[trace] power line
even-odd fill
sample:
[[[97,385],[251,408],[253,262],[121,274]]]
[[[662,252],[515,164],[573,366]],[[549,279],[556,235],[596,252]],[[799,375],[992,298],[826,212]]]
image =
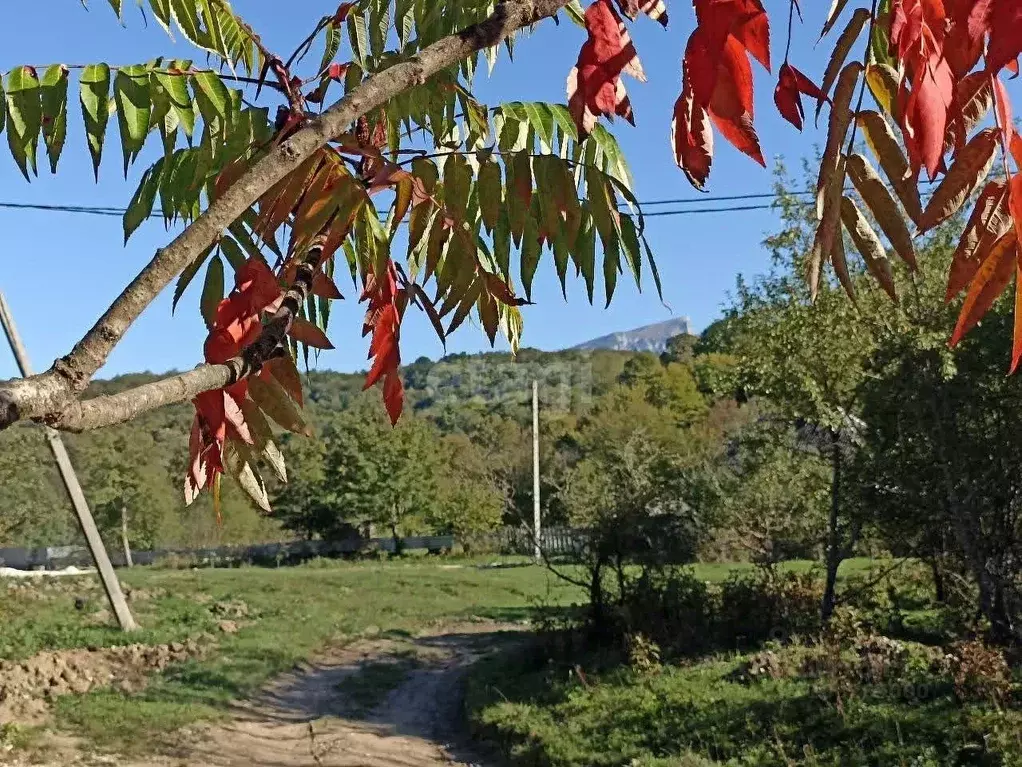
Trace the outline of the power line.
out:
[[[776,198],[780,196],[802,197],[815,196],[816,192],[809,191],[780,190],[772,193],[762,193],[639,201],[639,206],[643,208],[664,205],[687,205],[697,203],[739,202]],[[123,216],[127,209],[117,207],[27,203],[0,201],[0,209],[29,210],[115,217]],[[671,210],[663,210],[644,213],[645,218],[768,210],[776,207],[774,203],[739,206],[707,207],[699,208],[679,208]],[[148,218],[162,218],[162,214],[153,212]],[[923,180],[924,184],[937,183]],[[925,198],[931,193],[922,193]]]

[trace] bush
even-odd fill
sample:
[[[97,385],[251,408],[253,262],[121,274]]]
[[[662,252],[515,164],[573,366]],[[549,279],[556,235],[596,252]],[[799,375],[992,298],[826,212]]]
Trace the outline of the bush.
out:
[[[735,648],[756,645],[768,640],[787,641],[797,636],[806,636],[815,632],[819,626],[819,612],[823,589],[819,580],[810,573],[785,573],[780,575],[770,570],[762,570],[752,574],[734,574],[721,585],[715,620],[718,640],[724,647]]]
[[[671,568],[664,570],[645,570],[641,576],[629,585],[623,597],[622,611],[625,633],[641,634],[673,653],[689,653],[704,649],[712,634],[709,630],[712,618],[713,600],[706,584],[700,580],[687,568]]]

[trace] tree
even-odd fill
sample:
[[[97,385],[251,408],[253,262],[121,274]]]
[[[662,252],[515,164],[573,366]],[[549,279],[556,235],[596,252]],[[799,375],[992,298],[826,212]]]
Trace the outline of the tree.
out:
[[[260,506],[268,507],[266,488],[253,466],[261,459],[281,478],[285,473],[266,418],[297,434],[306,431],[295,359],[310,348],[325,348],[330,301],[341,295],[333,281],[336,254],[342,253],[365,301],[372,365],[366,385],[380,383],[392,421],[403,408],[399,345],[401,322],[409,306],[421,307],[444,338],[474,311],[491,340],[502,329],[516,348],[523,328],[518,306],[528,299],[543,249],[549,250],[562,283],[571,261],[593,295],[599,249],[608,302],[625,267],[637,280],[647,259],[657,283],[626,163],[600,116],[634,119],[621,75],[646,78],[623,20],[648,16],[666,26],[667,12],[661,1],[593,0],[584,11],[576,0],[475,0],[446,9],[431,0],[359,0],[315,21],[311,35],[287,58],[274,54],[225,0],[148,0],[152,17],[213,59],[210,69],[160,58],[114,70],[102,63],[76,70],[90,153],[98,172],[110,113],[117,115],[125,171],[144,155],[148,137],[158,133],[164,154],[145,170],[124,219],[128,237],[156,206],[167,220],[184,220],[185,230],[155,256],[68,354],[39,376],[0,384],[0,428],[29,418],[73,431],[115,424],[167,403],[191,400],[196,404],[187,483],[189,499],[232,474]],[[813,295],[826,261],[846,283],[842,224],[884,290],[894,293],[883,243],[854,200],[843,196],[847,174],[897,254],[912,266],[915,254],[899,205],[926,232],[951,215],[988,176],[998,144],[1002,144],[1006,178],[986,184],[952,271],[950,292],[970,286],[955,341],[989,309],[990,298],[1009,283],[1017,239],[1011,213],[1022,209],[1022,184],[1007,165],[1016,143],[1002,74],[1022,48],[1015,0],[928,2],[885,0],[852,12],[819,88],[784,58],[774,98],[783,117],[802,129],[802,94],[833,104],[817,186],[820,216],[808,266]],[[697,0],[673,127],[674,158],[697,188],[705,186],[711,165],[713,129],[761,165],[764,157],[753,124],[752,58],[770,69],[768,17],[759,0]],[[205,266],[201,306],[209,328],[202,367],[110,398],[81,399],[86,387],[135,319],[177,275],[177,297]],[[588,33],[568,82],[567,106],[517,102],[488,109],[471,94],[480,51],[493,64],[499,43],[513,47],[518,31],[557,16],[561,10]],[[5,123],[13,158],[27,179],[36,170],[40,137],[53,170],[58,165],[66,134],[71,68],[58,63],[43,70],[16,65],[5,78]],[[925,211],[914,183],[922,167],[934,177],[949,169]],[[849,153],[860,126],[890,182],[887,187],[864,155]],[[882,112],[861,110],[867,85],[878,107],[896,118],[908,152],[903,155]],[[410,250],[402,265],[391,257],[394,228],[408,219]],[[863,63],[844,61],[869,22]],[[972,132],[993,103],[998,127]],[[846,3],[835,3],[823,33],[835,28]],[[336,82],[345,95],[318,113]],[[225,298],[225,260],[234,268],[234,286]],[[346,37],[350,61],[335,60]],[[307,55],[318,44],[326,53],[317,61]],[[290,230],[285,249],[278,243],[285,224]],[[1022,337],[1012,350],[1015,363],[1022,355]],[[520,273],[522,299],[510,275]],[[109,0],[119,16],[122,0]]]
[[[857,525],[841,513],[844,469],[851,443],[857,438],[859,393],[867,362],[875,347],[878,327],[896,311],[893,305],[871,293],[859,297],[858,304],[848,301],[837,284],[827,281],[817,286],[815,300],[800,273],[801,255],[809,249],[811,238],[805,205],[793,197],[782,197],[779,201],[785,228],[766,242],[773,254],[773,272],[750,285],[740,280],[728,327],[729,352],[738,360],[737,372],[742,390],[770,402],[763,419],[778,419],[786,428],[774,432],[786,444],[798,442],[807,455],[818,453],[827,457],[831,466],[830,511],[825,545],[827,577],[821,613],[826,620],[834,610],[838,568],[851,549],[857,534]]]

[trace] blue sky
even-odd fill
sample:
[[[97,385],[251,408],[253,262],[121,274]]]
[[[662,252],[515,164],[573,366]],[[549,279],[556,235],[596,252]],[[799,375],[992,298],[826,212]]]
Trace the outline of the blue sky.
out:
[[[765,270],[768,258],[760,243],[775,224],[770,210],[650,218],[647,231],[664,282],[664,304],[658,300],[647,273],[642,294],[623,279],[610,309],[588,305],[581,281],[569,286],[567,303],[562,297],[549,254],[542,265],[534,293],[535,306],[525,307],[525,345],[546,349],[562,348],[611,332],[686,315],[701,329],[717,317],[737,274]],[[0,282],[37,370],[67,351],[169,236],[159,221],[149,222],[123,247],[120,219],[58,213],[0,210],[5,265]],[[188,44],[170,41],[154,22],[145,27],[132,2],[125,2],[127,24],[119,26],[105,0],[91,0],[88,13],[74,0],[20,3],[16,21],[0,28],[1,67],[106,61],[113,65],[136,63],[161,55],[191,57]],[[633,36],[650,82],[628,84],[638,123],[635,129],[621,122],[613,127],[631,163],[640,200],[687,198],[699,198],[673,163],[669,142],[671,110],[680,85],[680,56],[694,20],[687,0],[668,1],[673,20],[668,32],[646,19],[633,26]],[[68,141],[57,177],[46,171],[27,185],[4,147],[0,155],[0,202],[126,206],[143,165],[137,166],[124,181],[113,123],[98,185],[94,182],[77,107],[72,101]],[[190,368],[199,362],[205,331],[197,313],[198,290],[190,291],[172,318],[169,291],[150,307],[117,348],[100,375]],[[564,102],[564,81],[585,35],[566,21],[558,28],[548,21],[531,37],[521,41],[512,64],[503,53],[492,79],[481,78],[477,91],[482,101],[541,100]],[[235,0],[235,8],[252,23],[273,50],[289,51],[336,2]],[[810,126],[803,136],[778,117],[772,102],[774,78],[756,64],[756,122],[767,159],[782,155],[792,168],[824,138]],[[331,321],[331,338],[338,349],[321,354],[318,367],[349,371],[364,368],[367,343],[359,336],[361,312],[349,283],[340,285],[348,300],[336,306]],[[719,140],[709,190],[716,195],[770,192],[772,175]],[[796,29],[791,62],[818,80],[826,43],[812,50],[829,3],[805,3],[806,24]],[[444,353],[425,318],[410,313],[401,343],[405,360]],[[765,0],[772,19],[774,74],[783,50],[788,3]],[[477,351],[488,346],[480,328],[466,324],[448,341],[448,351]],[[0,378],[17,375],[12,359],[0,350]]]

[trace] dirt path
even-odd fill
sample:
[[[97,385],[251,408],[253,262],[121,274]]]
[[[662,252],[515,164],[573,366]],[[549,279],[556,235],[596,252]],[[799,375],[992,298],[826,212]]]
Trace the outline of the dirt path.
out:
[[[179,754],[144,762],[128,762],[102,757],[80,760],[61,759],[61,764],[117,764],[123,767],[427,767],[438,765],[480,766],[458,740],[463,676],[470,665],[485,653],[515,640],[516,626],[491,623],[454,624],[420,636],[361,639],[328,653],[277,679],[255,700],[238,706],[230,722],[202,730],[181,744]],[[389,679],[389,693],[382,695],[376,681]]]

